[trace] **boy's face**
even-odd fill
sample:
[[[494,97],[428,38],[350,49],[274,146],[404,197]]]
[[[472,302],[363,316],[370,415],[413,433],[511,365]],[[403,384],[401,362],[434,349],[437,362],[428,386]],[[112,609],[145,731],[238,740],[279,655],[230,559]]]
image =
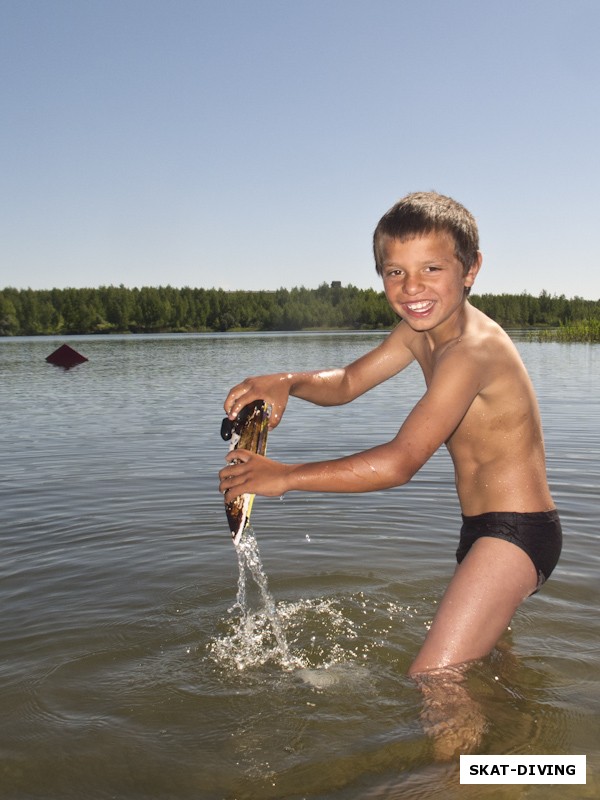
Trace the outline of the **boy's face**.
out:
[[[462,264],[455,255],[455,244],[451,235],[445,232],[434,232],[406,240],[385,237],[383,241],[383,266],[382,275],[386,296],[393,310],[414,329],[420,331],[432,330],[453,316],[465,301],[465,288],[472,286],[481,264],[481,255],[465,275]]]

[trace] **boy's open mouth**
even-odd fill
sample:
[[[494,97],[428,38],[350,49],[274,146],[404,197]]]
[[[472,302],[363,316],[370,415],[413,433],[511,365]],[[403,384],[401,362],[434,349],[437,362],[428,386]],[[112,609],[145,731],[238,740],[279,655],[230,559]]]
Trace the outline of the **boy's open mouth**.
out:
[[[421,314],[426,313],[432,309],[434,305],[434,301],[417,301],[419,302],[405,303],[403,304],[406,309],[411,313],[416,314]]]

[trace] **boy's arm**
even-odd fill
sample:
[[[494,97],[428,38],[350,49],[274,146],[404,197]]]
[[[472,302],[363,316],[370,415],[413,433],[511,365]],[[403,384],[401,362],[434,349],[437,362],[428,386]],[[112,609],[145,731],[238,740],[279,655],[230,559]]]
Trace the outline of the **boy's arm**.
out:
[[[451,355],[443,358],[436,368],[427,391],[408,416],[394,439],[386,443],[362,452],[335,460],[295,465],[282,464],[244,451],[234,451],[239,463],[225,467],[221,472],[221,491],[225,492],[227,501],[245,492],[274,496],[293,490],[333,492],[359,492],[374,491],[404,484],[409,481],[438,448],[450,437],[463,418],[480,389],[480,372],[472,352],[466,357],[461,347],[454,347]]]
[[[280,422],[290,395],[322,406],[341,405],[349,402],[400,371],[415,359],[409,344],[412,333],[407,325],[400,323],[381,344],[344,368],[291,373],[280,373],[250,377],[233,387],[228,394],[224,404],[227,415],[233,420],[245,405],[257,399],[263,399],[272,406],[270,427],[274,427]]]

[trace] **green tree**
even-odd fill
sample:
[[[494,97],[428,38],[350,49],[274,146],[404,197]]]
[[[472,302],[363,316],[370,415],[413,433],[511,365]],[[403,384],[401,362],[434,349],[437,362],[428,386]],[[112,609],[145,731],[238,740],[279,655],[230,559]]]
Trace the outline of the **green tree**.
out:
[[[17,317],[17,312],[14,303],[3,291],[0,295],[0,336],[15,336],[19,331],[19,323]]]

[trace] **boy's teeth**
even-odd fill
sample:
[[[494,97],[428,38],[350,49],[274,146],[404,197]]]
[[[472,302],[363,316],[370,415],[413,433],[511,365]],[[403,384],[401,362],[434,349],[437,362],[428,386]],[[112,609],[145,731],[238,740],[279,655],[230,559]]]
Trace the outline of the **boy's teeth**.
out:
[[[422,302],[407,304],[408,308],[411,310],[419,311],[429,307],[432,304],[428,301],[424,301]]]

